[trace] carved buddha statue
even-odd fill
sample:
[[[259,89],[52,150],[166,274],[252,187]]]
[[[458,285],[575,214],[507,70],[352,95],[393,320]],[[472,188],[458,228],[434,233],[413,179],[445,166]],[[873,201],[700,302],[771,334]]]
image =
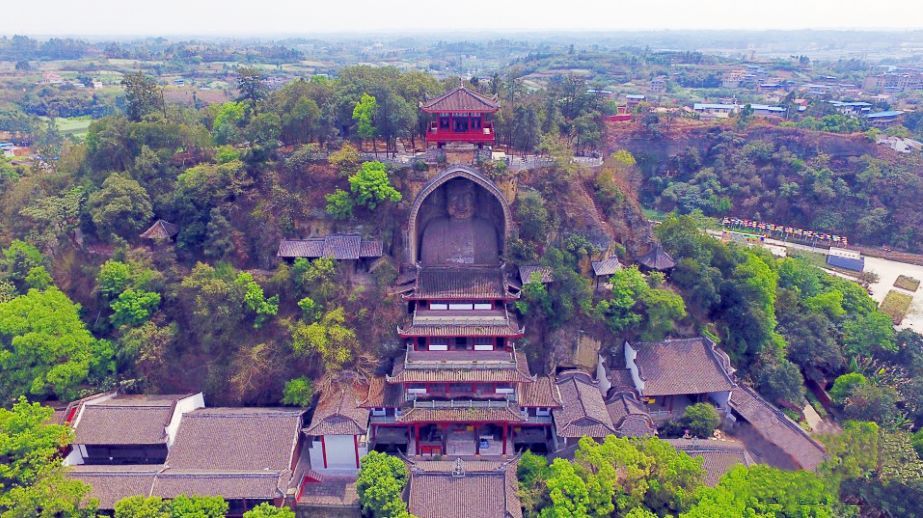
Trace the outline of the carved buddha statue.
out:
[[[457,179],[446,183],[446,216],[436,218],[430,221],[423,230],[421,245],[421,260],[424,265],[455,264],[487,264],[494,265],[500,263],[497,228],[491,222],[476,216],[476,185],[468,180]]]

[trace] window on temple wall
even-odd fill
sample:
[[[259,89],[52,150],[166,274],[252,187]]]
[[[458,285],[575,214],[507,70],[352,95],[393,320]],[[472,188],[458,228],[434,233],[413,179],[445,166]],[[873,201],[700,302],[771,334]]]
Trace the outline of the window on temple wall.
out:
[[[429,305],[429,309],[432,310],[447,310],[450,308],[449,307],[448,303],[442,302],[431,302]]]
[[[442,129],[448,129],[450,126],[450,117],[446,114],[442,114],[439,118],[439,128]]]
[[[437,341],[435,342],[431,342],[428,347],[428,350],[433,351],[448,351],[448,342],[442,341]]]
[[[370,413],[374,416],[379,417],[386,416],[387,412],[385,408],[372,408]]]
[[[468,349],[468,339],[464,337],[457,337],[454,339],[453,350],[459,351],[463,351]]]
[[[412,384],[408,384],[407,393],[410,394],[427,394],[427,389],[425,384],[417,383]]]
[[[494,350],[494,339],[491,337],[484,337],[480,338],[474,338],[474,350],[479,351],[489,351]]]
[[[451,303],[448,305],[450,310],[470,310],[474,309],[474,305],[471,303]]]
[[[475,303],[474,305],[474,309],[477,310],[489,310],[493,309],[493,304],[491,303]]]
[[[496,387],[495,392],[498,394],[502,394],[507,395],[512,394],[516,391],[515,390],[514,388],[508,385],[501,385]]]
[[[549,416],[550,414],[550,408],[548,408],[540,407],[536,409],[536,416]]]

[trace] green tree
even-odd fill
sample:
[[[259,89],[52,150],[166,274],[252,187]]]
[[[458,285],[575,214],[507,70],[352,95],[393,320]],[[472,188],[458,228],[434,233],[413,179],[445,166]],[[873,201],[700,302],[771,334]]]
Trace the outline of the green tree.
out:
[[[268,89],[264,81],[265,75],[256,68],[252,67],[239,67],[237,71],[237,84],[239,95],[238,101],[242,101],[246,103],[249,109],[255,111],[259,101],[265,98]]]
[[[367,513],[376,518],[409,518],[402,496],[402,492],[407,483],[409,476],[408,470],[403,461],[393,456],[373,450],[363,457],[356,483],[356,487],[362,509]]]
[[[341,189],[337,189],[332,193],[325,194],[326,205],[325,210],[328,215],[335,219],[342,220],[353,218],[354,203],[348,192]]]
[[[7,248],[3,249],[2,254],[2,262],[0,262],[0,277],[14,285],[21,293],[25,292],[28,286],[26,278],[32,269],[38,267],[45,266],[47,263],[42,254],[32,245],[20,240],[13,240]]]
[[[535,454],[527,450],[522,453],[517,468],[517,476],[519,483],[521,501],[527,516],[534,516],[545,503],[544,498],[546,491],[546,481],[549,474],[548,460],[544,456]]]
[[[220,209],[216,207],[211,209],[206,232],[206,239],[203,245],[203,254],[208,258],[216,260],[222,260],[228,257],[234,250],[234,243],[232,239],[233,235],[234,229],[230,222]]]
[[[136,326],[141,324],[148,320],[152,314],[159,306],[161,301],[161,297],[158,293],[133,289],[129,288],[122,292],[117,299],[112,302],[111,307],[113,313],[110,318],[111,323],[116,327],[126,326]]]
[[[701,438],[710,438],[720,423],[720,417],[714,406],[708,403],[697,403],[686,407],[682,420],[682,424],[693,436]]]
[[[295,512],[291,509],[287,507],[277,507],[267,502],[263,502],[257,506],[247,511],[243,514],[243,518],[295,518]]]
[[[834,402],[841,405],[844,404],[847,399],[856,387],[867,385],[868,381],[863,374],[856,372],[852,372],[837,377],[830,391],[830,395]]]
[[[517,196],[516,219],[519,226],[519,234],[521,238],[529,241],[540,242],[544,242],[548,237],[551,227],[551,222],[549,213],[545,205],[545,201],[541,194],[536,191],[527,190],[522,192]]]
[[[345,310],[340,306],[327,311],[320,320],[312,323],[296,322],[290,325],[290,331],[292,335],[292,346],[295,352],[299,354],[315,353],[320,356],[328,370],[336,370],[352,358],[352,353],[356,346],[356,334],[354,330],[346,326]]]
[[[551,318],[553,314],[552,300],[542,280],[542,274],[536,271],[532,273],[527,282],[523,285],[522,292],[522,297],[515,303],[515,307],[524,315],[531,314],[535,315],[537,309],[544,318]]]
[[[849,356],[867,356],[877,351],[888,351],[893,352],[897,350],[895,339],[895,331],[890,317],[879,311],[874,311],[843,322],[844,352]]]
[[[549,475],[546,480],[551,504],[540,511],[539,516],[543,518],[590,518],[590,495],[585,482],[577,473],[573,464],[563,459],[558,458],[551,463]]]
[[[138,182],[124,174],[113,173],[103,182],[102,189],[89,196],[89,212],[100,236],[118,235],[124,238],[134,237],[137,232],[147,226],[153,215],[151,202],[147,192]]]
[[[774,402],[784,401],[799,404],[804,396],[804,381],[801,373],[797,366],[785,358],[772,358],[764,362],[757,371],[757,387],[762,395]]]
[[[375,122],[378,110],[378,103],[375,97],[364,92],[360,99],[355,105],[353,109],[352,116],[357,125],[357,132],[360,138],[364,140],[372,140],[374,150],[377,156],[377,147],[375,143],[375,139],[378,134],[378,130],[375,125]]]
[[[262,287],[255,281],[250,273],[246,272],[240,272],[235,281],[236,285],[243,291],[244,295],[243,301],[246,308],[256,315],[254,322],[254,328],[260,328],[271,317],[277,315],[279,304],[279,295],[266,298]]]
[[[87,503],[86,498],[90,490],[89,486],[79,481],[65,477],[59,453],[73,438],[73,431],[64,425],[49,424],[53,413],[52,408],[27,402],[23,396],[9,409],[0,407],[0,459],[4,459],[0,466],[0,515],[12,518],[70,516],[80,516]],[[93,516],[92,509],[86,509],[86,515]]]
[[[676,322],[685,318],[687,314],[685,304],[681,296],[667,289],[659,288],[652,288],[642,294],[640,301],[643,305],[645,313],[644,329],[641,335],[642,339],[653,341],[661,340],[674,330]]]
[[[20,394],[32,394],[40,396],[56,395],[62,399],[75,398],[79,386],[84,383],[91,374],[106,375],[114,368],[112,347],[107,342],[95,340],[79,317],[80,306],[71,302],[65,294],[53,287],[43,291],[31,290],[26,294],[0,304],[0,401],[9,401]]]
[[[397,202],[402,199],[401,193],[394,188],[391,184],[386,166],[378,161],[364,162],[359,171],[355,174],[349,177],[350,189],[355,198],[355,203],[373,210],[381,203],[386,201]]]
[[[283,392],[282,404],[292,406],[296,406],[304,408],[310,406],[314,393],[313,384],[309,378],[303,376],[289,380],[285,384]]]
[[[894,388],[887,386],[865,385],[858,385],[852,389],[843,406],[843,413],[846,418],[855,420],[876,422],[884,429],[893,431],[904,421],[904,415],[898,407],[900,397]]]
[[[724,475],[717,486],[702,490],[699,501],[687,512],[679,514],[681,518],[711,518],[719,516],[750,516],[754,517],[783,516],[791,517],[800,516],[810,516],[820,518],[833,518],[836,499],[822,479],[812,473],[804,471],[785,471],[765,465],[756,465],[749,468],[739,465],[734,467]]]
[[[140,121],[147,114],[164,109],[162,93],[154,78],[146,75],[141,71],[125,74],[121,83],[125,89],[126,105],[126,114],[131,121]]]
[[[172,518],[172,507],[169,501],[157,496],[146,497],[139,495],[124,498],[116,502],[114,506],[114,514],[115,518]]]
[[[180,495],[172,499],[171,504],[173,518],[184,518],[188,517],[203,518],[223,518],[227,515],[229,508],[228,503],[220,496],[192,496]]]

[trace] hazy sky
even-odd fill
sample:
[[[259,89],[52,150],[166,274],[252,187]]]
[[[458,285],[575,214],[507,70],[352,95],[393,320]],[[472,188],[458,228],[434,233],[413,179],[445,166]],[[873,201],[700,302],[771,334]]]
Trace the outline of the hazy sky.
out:
[[[729,29],[873,28],[896,29],[923,28],[923,7],[919,0],[497,0],[116,0],[29,0],[16,3],[12,11],[0,16],[0,34],[69,35],[281,35],[341,32],[428,32],[450,30],[546,30]]]

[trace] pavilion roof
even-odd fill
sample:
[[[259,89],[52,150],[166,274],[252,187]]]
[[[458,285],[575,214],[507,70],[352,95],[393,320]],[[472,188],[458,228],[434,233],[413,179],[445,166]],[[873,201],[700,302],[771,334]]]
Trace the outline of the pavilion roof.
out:
[[[598,261],[591,262],[594,272],[595,276],[613,275],[623,267],[617,258],[613,257]]]
[[[344,382],[331,384],[331,388],[322,392],[315,409],[311,424],[304,430],[307,435],[361,435],[367,431],[370,411],[361,405],[368,395],[368,386],[361,383]]]
[[[468,89],[463,86],[459,86],[443,95],[426,101],[421,104],[421,109],[426,112],[436,112],[440,113],[447,112],[486,112],[490,113],[499,110],[500,107],[496,100],[487,97],[483,95]]]
[[[537,265],[519,265],[519,275],[522,283],[525,284],[530,282],[532,274],[536,272],[540,273],[540,279],[541,283],[545,284],[553,282],[553,273],[551,268],[547,266]]]
[[[671,256],[666,252],[660,244],[656,244],[648,253],[638,258],[636,262],[650,269],[662,271],[670,269],[675,266],[675,262]]]
[[[179,227],[162,219],[158,219],[146,230],[140,234],[140,237],[145,239],[160,240],[165,240],[171,238],[178,234]]]
[[[530,383],[534,381],[524,354],[520,352],[511,354],[500,351],[489,351],[437,352],[431,355],[426,351],[408,351],[404,361],[395,363],[391,376],[386,377],[389,383],[426,382],[497,382]],[[427,359],[430,355],[434,359]]]

